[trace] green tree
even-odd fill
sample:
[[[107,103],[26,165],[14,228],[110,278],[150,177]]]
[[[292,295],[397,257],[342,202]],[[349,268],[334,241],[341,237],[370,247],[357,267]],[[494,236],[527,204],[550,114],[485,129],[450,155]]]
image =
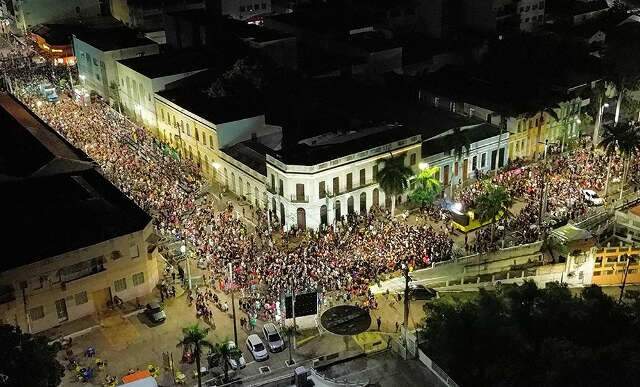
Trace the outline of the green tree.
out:
[[[197,323],[183,328],[183,337],[177,346],[181,346],[185,350],[192,351],[195,357],[197,371],[198,386],[201,387],[202,383],[200,369],[201,371],[201,361],[202,351],[204,347],[211,349],[214,347],[210,342],[206,340],[209,333],[209,328],[201,328],[199,324]]]
[[[65,370],[56,359],[57,348],[47,344],[50,339],[45,336],[36,336],[22,332],[20,328],[12,325],[0,325],[0,361],[0,375],[7,380],[0,383],[4,386],[15,387],[31,386],[36,387],[55,387],[59,385]]]
[[[600,146],[606,152],[609,157],[607,177],[605,188],[605,197],[608,192],[609,181],[610,177],[611,160],[616,149],[619,151],[623,159],[623,174],[621,184],[620,198],[622,198],[623,193],[628,171],[632,156],[637,152],[640,145],[640,128],[630,123],[623,123],[616,125],[610,125],[606,126]]]
[[[438,196],[442,191],[442,186],[437,175],[439,171],[439,167],[431,167],[423,170],[415,177],[415,189],[410,195],[410,199],[421,206],[428,206],[433,204]]]
[[[225,339],[211,347],[213,354],[219,358],[222,362],[224,373],[224,382],[228,381],[229,361],[230,359],[234,359],[237,361],[240,357],[242,355],[236,344],[230,345],[234,341],[230,341],[227,337]]]
[[[387,196],[391,196],[391,215],[395,215],[396,196],[405,192],[408,188],[408,179],[413,175],[413,171],[409,167],[405,165],[405,158],[406,154],[401,154],[384,160],[384,167],[380,169],[376,177],[376,179],[381,188]]]
[[[435,300],[424,305],[427,313],[421,333],[421,349],[461,386],[550,386],[636,385],[640,372],[640,349],[637,344],[640,337],[640,321],[637,317],[640,306],[639,297],[629,297],[626,303],[619,304],[596,286],[584,288],[579,296],[573,296],[565,284],[550,283],[543,289],[538,288],[531,280],[520,286],[508,286],[501,292],[480,291],[475,299],[461,302],[442,299]],[[594,333],[594,327],[615,327],[615,329],[598,329]]]
[[[493,243],[495,231],[495,224],[500,215],[507,212],[512,203],[512,199],[504,187],[502,186],[487,183],[483,194],[476,199],[476,205],[475,212],[482,222],[483,221],[491,220],[491,240]]]

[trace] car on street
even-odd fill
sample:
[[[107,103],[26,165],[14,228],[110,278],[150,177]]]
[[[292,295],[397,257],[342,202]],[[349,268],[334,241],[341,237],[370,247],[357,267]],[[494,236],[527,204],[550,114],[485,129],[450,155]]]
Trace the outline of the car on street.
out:
[[[589,204],[595,206],[599,206],[604,204],[604,199],[598,196],[598,195],[595,191],[587,189],[585,189],[581,190],[585,201]]]
[[[271,352],[279,352],[284,350],[284,342],[281,336],[276,327],[274,323],[268,323],[263,326],[263,333],[264,339],[267,343],[268,347]]]
[[[144,312],[147,317],[154,323],[163,323],[166,319],[166,314],[162,307],[159,303],[155,302],[151,302],[146,305]]]
[[[437,296],[437,292],[434,289],[425,287],[424,285],[418,284],[409,284],[409,296],[411,300],[429,300],[434,298]]]
[[[228,363],[230,367],[234,370],[241,369],[246,367],[246,362],[241,351],[238,348],[239,356],[235,357],[229,357],[228,359]],[[229,341],[227,344],[227,348],[230,350],[237,349],[236,345],[234,341]]]
[[[252,334],[247,337],[246,344],[247,348],[250,352],[256,361],[263,361],[269,358],[269,354],[266,349],[260,337],[256,334]]]

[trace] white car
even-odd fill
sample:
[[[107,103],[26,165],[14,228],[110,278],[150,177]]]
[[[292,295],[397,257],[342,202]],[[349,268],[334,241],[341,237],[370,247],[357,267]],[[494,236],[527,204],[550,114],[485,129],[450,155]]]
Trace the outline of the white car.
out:
[[[598,196],[598,195],[595,191],[587,189],[585,189],[581,190],[585,201],[587,201],[590,205],[599,206],[604,204],[604,199]]]
[[[246,362],[241,352],[238,349],[239,355],[239,357],[235,358],[229,357],[228,362],[229,366],[234,370],[245,368],[246,364]],[[231,341],[230,340],[227,344],[228,349],[235,349],[237,348],[235,342]]]
[[[247,349],[249,350],[256,361],[261,361],[265,360],[269,358],[269,354],[265,347],[263,343],[257,334],[249,335],[246,341]]]

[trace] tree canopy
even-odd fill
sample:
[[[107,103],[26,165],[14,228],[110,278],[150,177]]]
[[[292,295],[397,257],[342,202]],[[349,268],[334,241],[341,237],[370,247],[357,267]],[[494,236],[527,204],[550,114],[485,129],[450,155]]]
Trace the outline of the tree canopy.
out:
[[[519,286],[510,287],[491,293],[481,290],[476,300],[458,303],[441,299],[427,305],[427,316],[421,336],[421,348],[461,386],[580,386],[635,385],[640,378],[640,300],[637,294],[631,294],[627,303],[619,304],[596,286],[584,288],[579,296],[573,296],[565,285],[551,283],[542,290],[531,281]]]
[[[0,325],[0,370],[0,385],[12,387],[53,387],[58,386],[64,373],[64,369],[56,359],[57,348],[48,344],[49,339],[44,336],[36,336],[22,332],[20,328],[12,325]]]
[[[431,167],[423,170],[417,175],[415,180],[416,184],[415,189],[411,192],[410,197],[411,200],[420,205],[425,206],[432,205],[442,190],[442,186],[437,176],[440,167]]]

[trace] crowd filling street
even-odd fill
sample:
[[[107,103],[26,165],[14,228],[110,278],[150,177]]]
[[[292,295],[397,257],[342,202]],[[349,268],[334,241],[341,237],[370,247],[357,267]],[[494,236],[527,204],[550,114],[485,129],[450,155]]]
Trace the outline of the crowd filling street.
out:
[[[319,232],[296,230],[271,233],[266,214],[259,210],[251,211],[252,220],[256,220],[255,232],[250,232],[230,201],[223,211],[216,211],[213,203],[218,197],[210,195],[199,201],[197,197],[206,185],[196,164],[179,156],[167,146],[105,104],[98,102],[80,106],[65,94],[56,104],[43,102],[37,92],[38,80],[49,76],[48,70],[35,75],[33,69],[22,69],[29,77],[14,72],[14,92],[47,123],[96,161],[105,175],[134,201],[153,216],[158,233],[164,237],[193,246],[200,267],[204,267],[212,287],[228,291],[230,266],[233,272],[233,285],[242,292],[243,299],[240,303],[251,317],[269,321],[275,317],[276,303],[284,293],[314,291],[322,293],[338,291],[355,296],[367,296],[369,284],[385,274],[397,271],[404,262],[411,268],[418,268],[454,257],[454,244],[444,221],[416,225],[393,218],[385,208],[372,208],[367,215],[350,215]],[[607,158],[584,144],[577,150],[560,155],[552,153],[543,161],[528,164],[517,160],[489,179],[494,183],[504,186],[512,197],[527,203],[518,213],[503,217],[498,224],[498,230],[509,233],[516,243],[527,243],[537,240],[548,224],[538,228],[539,202],[544,183],[547,190],[547,214],[558,219],[573,219],[586,213],[588,208],[580,189],[602,190],[606,175]],[[489,228],[475,232],[475,238],[464,243],[466,252],[487,252],[497,248],[497,238],[491,238]],[[484,182],[478,181],[457,190],[452,198],[470,209],[483,190]],[[196,303],[198,316],[212,319],[211,295],[197,293]],[[619,177],[622,173],[622,162],[617,158],[612,164],[612,176]]]
[[[579,218],[588,213],[589,208],[581,190],[603,191],[607,175],[608,157],[592,148],[589,141],[583,141],[576,149],[562,153],[550,151],[545,159],[533,162],[513,161],[502,170],[488,178],[493,183],[505,187],[511,198],[525,204],[518,211],[503,217],[497,224],[498,236],[494,238],[488,227],[476,231],[460,246],[455,246],[447,216],[440,209],[423,212],[425,221],[416,224],[391,215],[386,208],[371,208],[367,214],[351,214],[321,230],[284,230],[278,226],[276,213],[269,216],[259,209],[250,208],[251,228],[239,213],[238,203],[214,194],[203,195],[210,184],[201,175],[197,164],[185,158],[107,105],[98,101],[81,106],[63,92],[58,103],[47,103],[38,93],[38,85],[52,75],[67,79],[67,74],[47,67],[35,68],[24,66],[12,67],[4,73],[11,77],[13,93],[43,120],[97,163],[105,176],[142,208],[152,215],[157,233],[165,239],[190,246],[191,253],[202,272],[202,286],[189,292],[188,299],[197,317],[215,327],[216,308],[225,314],[230,306],[215,293],[233,288],[239,290],[239,306],[249,317],[241,322],[243,328],[254,328],[256,320],[269,321],[278,320],[276,304],[288,293],[318,292],[322,298],[338,294],[345,300],[356,300],[366,308],[376,308],[376,302],[369,292],[369,286],[386,275],[400,271],[403,264],[414,270],[467,253],[484,253],[498,248],[498,241],[508,235],[512,243],[529,243],[540,239],[553,224],[539,219],[542,193],[546,190],[546,216],[559,222]],[[484,192],[486,180],[463,185],[456,190],[451,200],[462,204],[464,208],[473,208],[478,197]],[[611,171],[612,180],[619,180],[623,172],[621,157],[614,156]],[[173,282],[162,286],[162,299],[176,296]],[[639,179],[638,163],[634,162],[629,173],[631,180]],[[214,204],[223,200],[222,210]]]

